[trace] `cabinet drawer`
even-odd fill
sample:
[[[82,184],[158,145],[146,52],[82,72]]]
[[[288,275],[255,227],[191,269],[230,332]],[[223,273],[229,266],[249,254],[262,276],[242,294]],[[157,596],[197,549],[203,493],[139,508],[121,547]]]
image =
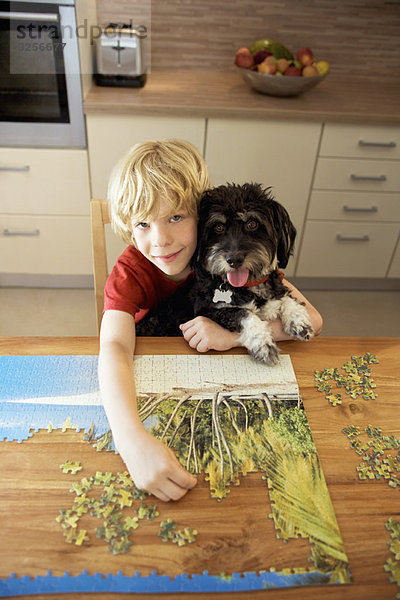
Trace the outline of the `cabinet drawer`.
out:
[[[90,195],[87,154],[85,150],[28,149],[13,148],[1,148],[0,153],[0,213],[21,214],[45,214],[88,215]]]
[[[400,191],[400,162],[396,161],[385,161],[324,158],[318,160],[313,189],[352,190],[379,191]]]
[[[400,221],[400,199],[398,194],[388,193],[384,193],[341,191],[330,191],[321,190],[312,192],[308,216],[312,220],[318,219],[323,220],[368,221],[386,221],[390,222],[395,221]]]
[[[360,125],[361,126],[345,125],[326,124],[324,128],[320,150],[320,156],[390,159],[400,159],[400,128],[392,127]]]
[[[5,273],[63,274],[92,274],[91,238],[89,217],[4,216],[0,215],[0,272]]]
[[[346,223],[322,221],[309,221],[306,226],[297,269],[296,276],[320,277],[353,277],[376,278],[385,277],[397,241],[399,228],[398,224],[368,223]]]

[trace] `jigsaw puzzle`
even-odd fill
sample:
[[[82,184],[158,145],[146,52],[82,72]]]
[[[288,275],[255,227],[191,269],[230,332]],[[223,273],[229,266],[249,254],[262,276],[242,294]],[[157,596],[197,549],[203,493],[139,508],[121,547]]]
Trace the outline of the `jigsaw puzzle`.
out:
[[[115,555],[128,552],[134,542],[131,538],[131,533],[138,528],[142,519],[152,520],[159,516],[156,504],[147,504],[142,500],[150,494],[136,488],[128,472],[114,474],[110,472],[103,473],[97,472],[89,478],[85,477],[79,482],[73,482],[70,490],[75,496],[71,509],[60,509],[56,521],[60,524],[66,542],[80,546],[86,542],[91,541],[87,529],[79,529],[79,522],[82,516],[88,513],[92,516],[102,521],[102,526],[95,527],[96,537],[103,538],[109,546],[109,550]],[[197,532],[189,527],[175,531],[176,525],[169,517],[166,522],[161,522],[159,534],[165,542],[169,540],[181,546],[195,541]],[[73,462],[69,460],[61,466],[63,473],[76,474],[82,467],[79,462]],[[134,500],[141,501],[129,515],[123,509],[132,507]],[[96,488],[102,491],[101,495],[88,495],[89,491],[96,492]]]
[[[367,479],[374,479],[386,481],[390,487],[400,489],[400,440],[393,435],[389,436],[383,434],[381,428],[368,425],[362,432],[358,426],[350,425],[342,430],[348,438],[350,442],[350,446],[356,453],[362,457],[362,461],[356,468],[359,478],[363,480]],[[388,449],[397,451],[395,455],[387,453]]]
[[[334,406],[342,404],[343,396],[341,392],[333,393],[339,389],[343,389],[346,394],[353,400],[361,397],[365,400],[373,400],[377,398],[376,385],[371,375],[371,365],[379,363],[377,357],[368,352],[362,357],[353,356],[341,367],[345,374],[341,373],[338,368],[326,368],[322,371],[315,370],[314,377],[318,391],[325,394],[326,399]]]
[[[92,530],[79,524],[90,515],[101,522],[95,529],[97,540],[107,542],[113,556],[121,557],[135,551],[135,537],[149,521],[160,519],[158,534],[160,546],[183,552],[199,549],[192,567],[170,578],[156,574],[131,577],[108,575],[109,589],[139,592],[218,591],[254,590],[301,585],[351,583],[348,561],[289,356],[281,355],[279,364],[270,368],[243,355],[139,356],[134,359],[140,414],[146,428],[176,451],[182,464],[193,473],[207,478],[210,498],[197,507],[198,514],[206,501],[216,508],[230,502],[244,484],[243,477],[258,476],[258,492],[265,497],[264,513],[260,513],[258,530],[270,516],[276,544],[291,544],[307,545],[310,561],[289,563],[279,570],[272,564],[257,562],[253,570],[220,569],[220,575],[198,574],[199,562],[207,556],[201,540],[202,530],[196,523],[164,516],[142,490],[136,490],[127,472],[98,471],[71,482],[72,507],[60,511],[58,522],[67,542],[76,545],[84,562],[85,550],[91,547]],[[113,449],[112,437],[101,404],[94,365],[98,357],[4,357],[0,359],[0,393],[4,439],[22,441],[41,429],[51,431],[76,429],[99,451]],[[75,477],[80,471],[80,463],[64,459],[61,477]],[[74,591],[86,591],[90,574],[74,575]],[[243,546],[248,527],[239,525],[243,539],[238,547],[237,560],[244,561]],[[103,584],[93,584],[89,591],[107,591]],[[61,591],[71,591],[69,580],[63,579]],[[20,578],[6,580],[15,591]],[[29,589],[33,594],[36,585],[33,581]],[[289,556],[297,555],[294,545]],[[245,501],[242,510],[251,509]],[[233,537],[231,553],[236,552]],[[273,543],[265,539],[266,547]]]

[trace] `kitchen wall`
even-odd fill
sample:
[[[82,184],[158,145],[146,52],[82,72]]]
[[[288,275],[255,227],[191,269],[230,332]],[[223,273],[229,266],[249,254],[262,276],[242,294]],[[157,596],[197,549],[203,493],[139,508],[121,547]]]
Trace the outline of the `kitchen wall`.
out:
[[[281,41],[293,51],[304,46],[312,48],[317,59],[329,61],[333,72],[341,76],[361,77],[377,80],[400,80],[400,0],[285,0],[279,1],[253,0],[97,0],[98,20],[100,24],[116,21],[143,23],[151,32],[151,69],[210,69],[218,71],[232,70],[235,51],[240,47],[260,38],[267,37]]]

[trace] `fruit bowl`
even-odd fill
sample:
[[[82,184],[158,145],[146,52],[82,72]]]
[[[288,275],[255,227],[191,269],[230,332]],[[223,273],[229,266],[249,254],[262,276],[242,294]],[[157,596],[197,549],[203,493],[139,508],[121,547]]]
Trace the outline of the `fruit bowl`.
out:
[[[241,74],[246,84],[258,92],[267,95],[284,97],[295,96],[299,95],[313,88],[324,79],[326,75],[307,77],[299,76],[273,75],[261,73],[247,68],[240,67],[236,67]]]

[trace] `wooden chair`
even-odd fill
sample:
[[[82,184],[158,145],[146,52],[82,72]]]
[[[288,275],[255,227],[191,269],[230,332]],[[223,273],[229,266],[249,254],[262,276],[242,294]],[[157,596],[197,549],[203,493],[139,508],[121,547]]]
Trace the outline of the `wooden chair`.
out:
[[[92,199],[90,203],[92,244],[94,282],[96,313],[98,333],[100,332],[100,327],[103,313],[104,293],[104,289],[108,274],[108,269],[106,247],[105,225],[110,223],[110,217],[109,202],[98,199]]]

